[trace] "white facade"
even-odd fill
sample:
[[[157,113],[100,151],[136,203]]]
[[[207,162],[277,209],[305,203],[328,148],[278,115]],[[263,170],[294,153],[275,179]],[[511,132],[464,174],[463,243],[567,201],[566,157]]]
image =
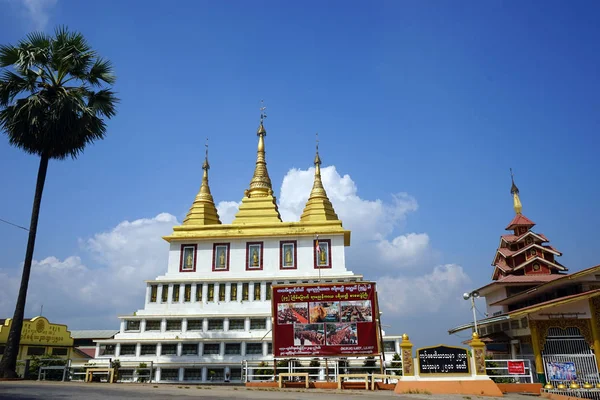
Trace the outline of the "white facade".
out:
[[[363,277],[345,269],[344,236],[340,235],[319,236],[319,243],[330,243],[330,268],[315,269],[315,249],[313,236],[260,237],[193,241],[171,241],[167,273],[147,283],[144,308],[129,316],[120,316],[120,331],[113,340],[98,341],[96,359],[118,359],[124,364],[153,363],[156,381],[184,381],[197,382],[222,381],[228,377],[232,381],[241,381],[242,361],[272,360],[270,286],[276,284],[359,281]],[[247,245],[262,242],[262,269],[247,270]],[[228,270],[213,270],[214,244],[229,245]],[[281,252],[281,242],[296,241],[295,269],[282,267],[284,256]],[[183,261],[182,248],[195,245],[195,271],[181,271]],[[400,337],[388,337],[384,342],[387,360],[391,360],[394,353],[399,353]]]

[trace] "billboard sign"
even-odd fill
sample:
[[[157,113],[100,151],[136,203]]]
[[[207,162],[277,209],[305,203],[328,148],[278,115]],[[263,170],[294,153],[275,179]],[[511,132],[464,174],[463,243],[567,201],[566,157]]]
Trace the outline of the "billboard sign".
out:
[[[376,316],[378,311],[375,286],[374,282],[356,282],[350,283],[273,285],[272,289],[273,351],[275,357],[316,357],[339,356],[359,356],[379,354],[379,336]]]

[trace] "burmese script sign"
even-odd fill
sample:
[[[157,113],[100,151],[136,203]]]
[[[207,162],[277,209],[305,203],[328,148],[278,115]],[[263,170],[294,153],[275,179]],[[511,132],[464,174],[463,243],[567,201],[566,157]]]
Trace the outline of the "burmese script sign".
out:
[[[273,350],[275,357],[303,357],[372,355],[379,354],[377,322],[376,296],[375,283],[369,282],[351,283],[288,285],[274,285],[272,296],[273,336]]]
[[[44,344],[58,346],[73,346],[73,340],[65,325],[51,324],[43,317],[36,317],[29,321],[24,321],[21,333],[21,344],[41,345]]]
[[[417,350],[417,354],[419,362],[419,375],[436,374],[470,374],[469,364],[470,360],[467,349],[441,345],[434,347],[422,348]]]

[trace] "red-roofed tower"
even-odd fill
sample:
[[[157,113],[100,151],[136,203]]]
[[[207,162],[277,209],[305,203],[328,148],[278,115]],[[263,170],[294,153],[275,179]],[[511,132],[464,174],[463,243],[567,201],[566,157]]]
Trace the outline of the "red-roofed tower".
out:
[[[518,276],[539,277],[543,280],[542,275],[560,274],[568,269],[555,259],[563,254],[548,244],[548,239],[542,234],[532,231],[535,223],[522,214],[522,206],[519,195],[519,190],[514,182],[514,178],[511,169],[511,177],[512,181],[511,192],[513,199],[513,207],[516,214],[505,230],[513,232],[501,236],[501,240],[492,264],[494,268],[492,279],[497,282],[506,279],[513,279]]]

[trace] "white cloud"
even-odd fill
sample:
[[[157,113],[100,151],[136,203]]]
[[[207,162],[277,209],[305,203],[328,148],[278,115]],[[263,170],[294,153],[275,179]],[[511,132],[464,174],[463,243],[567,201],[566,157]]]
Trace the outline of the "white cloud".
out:
[[[44,30],[49,22],[51,9],[57,2],[57,0],[21,0],[22,7],[24,7],[28,17],[34,25],[35,29],[40,30]]]
[[[462,301],[462,297],[457,295],[470,281],[462,267],[454,264],[435,266],[432,272],[421,276],[384,276],[377,279],[380,307],[383,312],[394,317],[418,314],[422,312],[431,313],[439,312],[442,308],[446,308],[452,304]]]
[[[217,209],[220,220],[223,224],[228,224],[232,222],[238,210],[240,203],[233,201],[222,201],[217,204]]]

